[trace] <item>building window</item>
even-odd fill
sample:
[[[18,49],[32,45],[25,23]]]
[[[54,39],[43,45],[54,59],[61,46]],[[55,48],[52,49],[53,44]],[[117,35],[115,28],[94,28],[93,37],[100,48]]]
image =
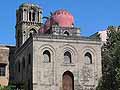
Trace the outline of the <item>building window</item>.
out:
[[[67,31],[65,31],[64,34],[65,36],[69,36],[69,32]]]
[[[35,29],[31,28],[33,29],[30,29],[29,34],[29,36],[31,36],[36,33],[37,33]]]
[[[31,21],[31,12],[29,12],[29,21]]]
[[[20,72],[20,62],[18,62],[18,72]]]
[[[19,21],[21,21],[22,17],[20,12],[19,17]]]
[[[22,61],[23,69],[25,68],[25,58],[23,57]]]
[[[44,58],[44,62],[51,62],[51,56],[49,51],[47,50],[46,49],[43,53]]]
[[[87,52],[84,57],[85,57],[85,64],[92,64],[92,55],[88,52]]]
[[[28,64],[31,64],[31,55],[29,53],[28,58]]]
[[[35,12],[34,13],[33,11],[32,18],[33,16],[32,21],[35,21]]]
[[[6,69],[6,65],[4,64],[0,64],[0,76],[5,76]]]
[[[38,13],[38,23],[39,21],[39,11]]]
[[[64,63],[71,63],[71,53],[67,51],[64,53]]]

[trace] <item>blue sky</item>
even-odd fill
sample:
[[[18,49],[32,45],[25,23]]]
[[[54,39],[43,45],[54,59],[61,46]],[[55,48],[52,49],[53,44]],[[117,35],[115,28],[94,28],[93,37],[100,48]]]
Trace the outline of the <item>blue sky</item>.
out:
[[[6,44],[15,45],[15,33],[16,15],[16,10],[21,4],[26,2],[33,3],[40,5],[43,9],[43,16],[48,16],[51,11],[53,12],[58,9],[62,9],[60,8],[66,9],[70,12],[71,12],[75,19],[75,25],[76,27],[80,27],[82,36],[83,35],[88,36],[98,31],[106,29],[109,25],[113,25],[117,26],[120,25],[120,0],[1,0],[0,7],[0,44]]]

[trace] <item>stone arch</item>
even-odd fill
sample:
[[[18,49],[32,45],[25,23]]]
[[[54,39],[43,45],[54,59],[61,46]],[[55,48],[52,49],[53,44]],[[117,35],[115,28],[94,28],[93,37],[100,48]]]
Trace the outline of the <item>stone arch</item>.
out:
[[[43,57],[43,53],[46,49],[47,50],[49,51],[51,56],[50,55],[51,61],[49,62],[53,62],[55,57],[55,49],[53,48],[54,47],[48,44],[46,44],[42,45],[39,49],[39,59],[40,57],[42,61]]]
[[[78,54],[76,48],[73,46],[69,44],[66,44],[62,46],[64,50],[68,50],[71,51],[72,54],[76,54],[77,55]]]
[[[36,32],[34,33],[38,33],[38,31],[39,27],[32,25],[26,30],[27,32],[26,31],[27,37],[29,37],[33,34],[32,33]],[[30,35],[30,33],[31,33],[31,34]]]
[[[96,51],[91,47],[84,47],[82,51],[82,55],[83,59],[84,62],[84,57],[86,53],[92,54],[91,55],[92,59],[92,63],[94,63],[96,59]]]
[[[37,31],[33,28],[29,30],[29,36],[33,36],[31,35],[37,33]]]
[[[96,51],[94,48],[95,47],[86,46],[84,47],[83,48],[81,54],[82,58],[81,56],[83,65],[81,68],[81,77],[83,80],[84,81],[86,82],[84,83],[92,84],[93,82],[93,85],[95,81],[94,76],[95,78],[95,73],[97,69],[96,65],[97,67],[96,60],[96,54],[97,56]],[[91,63],[92,62],[86,63],[85,62],[85,55],[89,56],[87,58],[93,59],[91,61],[93,62]]]
[[[40,28],[34,25],[31,25],[27,30],[28,34],[30,30],[33,29],[37,32],[39,31],[36,31]]]
[[[74,46],[67,44],[66,43],[63,47],[63,54],[68,51],[69,52],[71,53],[71,63],[73,63],[77,62],[78,58],[78,53],[76,49],[75,50]],[[74,60],[73,61],[73,59],[74,59]]]
[[[44,83],[46,82],[47,84],[51,84],[55,82],[55,75],[54,77],[55,73],[56,72],[51,73],[53,69],[54,67],[55,69],[54,63],[55,65],[54,61],[55,63],[55,50],[53,46],[48,44],[43,44],[43,45],[39,47],[37,51],[38,51],[37,56],[38,54],[37,63],[37,67],[39,68],[38,71],[42,69],[44,71],[44,75],[46,76]],[[50,62],[46,62],[42,61],[44,60],[43,52],[46,50],[48,50],[49,51],[51,56],[50,55],[51,61]],[[39,78],[41,74],[42,73],[38,73]],[[49,78],[49,82],[47,81]],[[42,80],[42,78],[39,79]],[[43,83],[42,81],[41,83]]]
[[[74,90],[74,76],[72,72],[68,71],[67,71],[63,73],[62,80],[62,86],[63,90]]]

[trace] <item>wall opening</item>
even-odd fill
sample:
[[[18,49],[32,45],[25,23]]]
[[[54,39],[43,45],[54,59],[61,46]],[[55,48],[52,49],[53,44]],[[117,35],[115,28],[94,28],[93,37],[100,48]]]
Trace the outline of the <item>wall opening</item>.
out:
[[[64,53],[64,63],[71,63],[72,62],[71,59],[71,53],[67,51]]]
[[[64,72],[63,76],[62,80],[63,78],[62,82],[62,86],[63,90],[74,90],[74,77],[72,73],[73,72],[67,71],[65,72]]]
[[[44,62],[51,62],[51,56],[49,51],[47,50],[46,49],[43,53],[44,58]]]
[[[65,31],[64,34],[65,36],[69,36],[69,32],[67,31]]]
[[[84,57],[85,57],[85,64],[92,64],[92,55],[88,52],[87,52]]]

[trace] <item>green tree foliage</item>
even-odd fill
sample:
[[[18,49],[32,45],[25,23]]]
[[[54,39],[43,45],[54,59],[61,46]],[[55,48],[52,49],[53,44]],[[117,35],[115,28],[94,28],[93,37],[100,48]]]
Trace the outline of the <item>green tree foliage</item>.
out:
[[[99,86],[98,84],[97,90],[120,90],[120,32],[119,28],[116,28],[112,26],[108,27],[107,35],[108,37],[107,42],[103,45],[102,50],[102,76],[100,81],[99,82]]]
[[[0,90],[13,90],[12,87],[13,86],[0,86]]]

